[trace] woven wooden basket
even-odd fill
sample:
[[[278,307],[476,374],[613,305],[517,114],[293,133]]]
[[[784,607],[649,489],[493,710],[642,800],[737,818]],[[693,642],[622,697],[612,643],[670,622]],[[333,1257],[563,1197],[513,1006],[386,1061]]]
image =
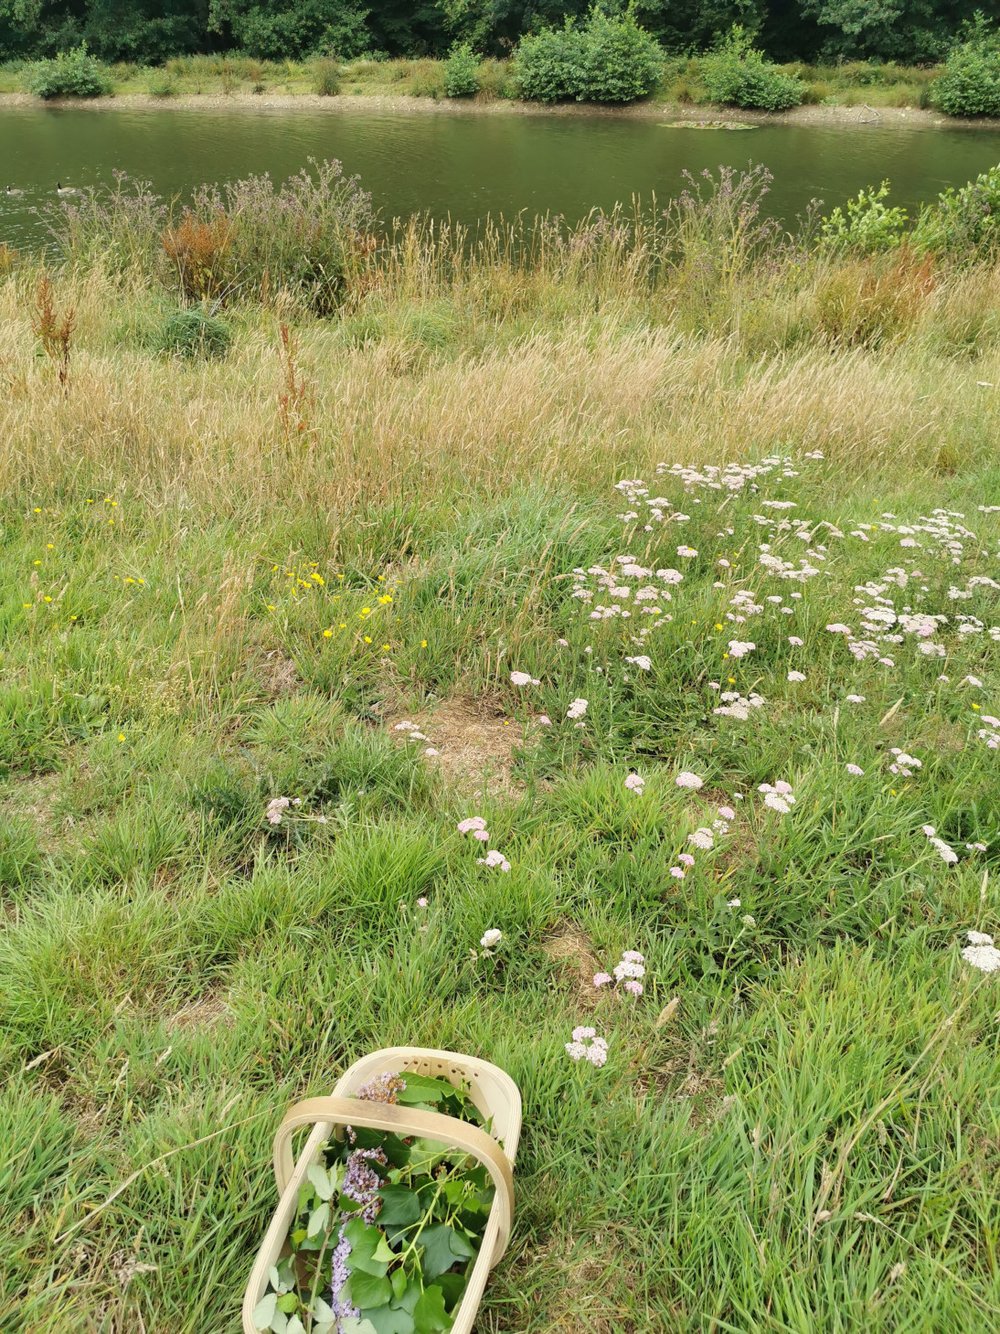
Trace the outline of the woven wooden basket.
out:
[[[398,1047],[376,1051],[353,1064],[338,1080],[331,1096],[306,1099],[292,1107],[283,1119],[274,1140],[274,1168],[280,1199],[251,1271],[243,1305],[244,1334],[258,1334],[251,1315],[267,1290],[268,1272],[280,1259],[295,1212],[299,1187],[324,1144],[345,1124],[425,1137],[476,1156],[488,1170],[496,1190],[480,1249],[454,1317],[452,1334],[470,1334],[490,1269],[500,1260],[509,1242],[513,1214],[513,1167],[521,1126],[521,1098],[516,1084],[503,1070],[478,1058],[440,1050]],[[491,1122],[492,1134],[452,1117],[415,1108],[357,1100],[357,1091],[378,1075],[408,1072],[444,1079],[465,1089],[481,1114]],[[314,1126],[296,1162],[293,1158],[291,1142],[294,1131],[306,1125]]]

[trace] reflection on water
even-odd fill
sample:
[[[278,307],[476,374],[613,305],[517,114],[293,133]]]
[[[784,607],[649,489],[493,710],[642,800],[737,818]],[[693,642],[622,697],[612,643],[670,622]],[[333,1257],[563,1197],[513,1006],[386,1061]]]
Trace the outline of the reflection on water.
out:
[[[776,177],[768,207],[789,222],[816,197],[832,207],[867,185],[890,178],[895,201],[913,208],[950,184],[960,184],[1000,160],[1000,132],[886,128],[876,126],[773,126],[738,132],[700,132],[659,122],[602,116],[407,114],[380,111],[316,112],[259,109],[86,111],[33,107],[0,109],[0,187],[10,183],[21,195],[0,194],[0,240],[22,244],[40,239],[43,231],[35,210],[54,198],[57,181],[82,186],[110,182],[115,168],[150,179],[162,194],[184,193],[194,185],[264,171],[283,179],[314,157],[341,158],[349,173],[358,173],[385,218],[423,210],[471,223],[488,214],[555,212],[576,220],[594,206],[607,207],[636,195],[665,199],[682,187],[682,171],[764,162]]]

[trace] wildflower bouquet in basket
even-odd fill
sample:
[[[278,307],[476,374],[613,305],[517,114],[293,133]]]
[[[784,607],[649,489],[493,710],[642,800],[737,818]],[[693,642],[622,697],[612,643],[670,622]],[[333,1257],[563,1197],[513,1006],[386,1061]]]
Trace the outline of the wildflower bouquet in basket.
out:
[[[434,1334],[449,1330],[480,1246],[495,1192],[486,1167],[470,1155],[428,1139],[348,1126],[344,1137],[326,1143],[300,1189],[284,1257],[270,1270],[268,1290],[253,1312],[256,1328],[278,1334]],[[381,1074],[358,1092],[359,1099],[438,1112],[482,1127],[484,1121],[466,1093],[444,1080],[409,1072],[404,1075]]]

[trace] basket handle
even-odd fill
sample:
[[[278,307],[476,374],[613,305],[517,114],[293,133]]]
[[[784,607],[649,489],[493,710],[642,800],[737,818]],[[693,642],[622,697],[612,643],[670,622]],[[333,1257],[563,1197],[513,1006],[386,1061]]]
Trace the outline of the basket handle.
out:
[[[388,1131],[403,1136],[423,1136],[471,1154],[486,1166],[495,1187],[498,1209],[499,1237],[490,1261],[491,1268],[500,1258],[508,1245],[513,1219],[513,1174],[509,1160],[494,1138],[478,1127],[442,1113],[331,1095],[305,1099],[288,1110],[276,1133],[274,1143],[274,1170],[279,1192],[283,1193],[292,1174],[294,1163],[291,1144],[292,1133],[302,1126],[325,1122]]]

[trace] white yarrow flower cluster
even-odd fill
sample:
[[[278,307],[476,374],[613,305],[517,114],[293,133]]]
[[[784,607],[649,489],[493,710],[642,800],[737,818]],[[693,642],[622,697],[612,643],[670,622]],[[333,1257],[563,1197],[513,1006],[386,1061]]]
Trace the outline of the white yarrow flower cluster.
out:
[[[785,780],[780,780],[773,785],[766,783],[758,785],[758,791],[764,794],[764,804],[771,809],[781,814],[788,814],[796,800],[791,786]]]
[[[936,828],[928,823],[922,826],[922,831],[943,861],[947,864],[956,864],[959,859],[957,854],[944,840],[937,836]]]
[[[594,1028],[586,1026],[579,1026],[572,1031],[572,1040],[565,1044],[565,1049],[574,1061],[586,1060],[596,1068],[602,1067],[607,1060],[608,1044],[604,1038],[598,1036]]]
[[[962,957],[967,963],[983,972],[990,973],[1000,971],[1000,950],[995,947],[993,937],[985,933],[974,931],[967,931],[968,944],[961,951]]]

